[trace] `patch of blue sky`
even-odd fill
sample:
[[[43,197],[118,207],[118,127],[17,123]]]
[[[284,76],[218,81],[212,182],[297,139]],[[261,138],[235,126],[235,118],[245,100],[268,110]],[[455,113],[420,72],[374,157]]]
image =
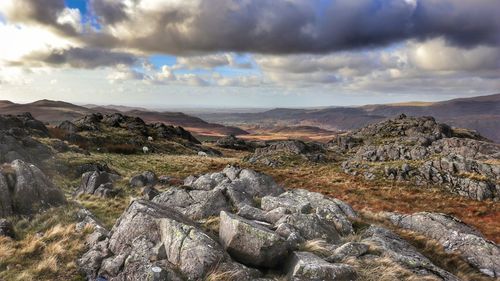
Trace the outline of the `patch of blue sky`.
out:
[[[83,15],[87,15],[88,10],[88,1],[86,0],[65,0],[65,4],[67,7],[75,9],[75,8],[80,10],[80,13]]]
[[[172,66],[176,64],[177,60],[176,56],[159,54],[155,54],[157,55],[153,55],[149,56],[149,61],[158,69],[165,65],[170,66]]]

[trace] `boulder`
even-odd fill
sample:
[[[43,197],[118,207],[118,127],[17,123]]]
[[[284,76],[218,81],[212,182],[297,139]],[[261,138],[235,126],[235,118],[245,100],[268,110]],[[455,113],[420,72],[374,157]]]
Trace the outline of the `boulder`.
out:
[[[131,187],[137,187],[154,186],[158,181],[158,179],[155,173],[150,171],[146,171],[134,176],[130,178],[129,183]]]
[[[275,225],[279,229],[281,224],[285,224],[292,227],[295,233],[305,240],[312,240],[319,239],[327,241],[329,243],[336,243],[340,242],[340,236],[334,226],[323,221],[315,214],[293,214],[289,215],[286,215],[279,220]],[[286,238],[288,238],[288,234]]]
[[[191,190],[191,191],[179,188],[172,187],[154,198],[153,201],[158,204],[172,208],[192,219],[195,220],[205,219],[212,216],[218,216],[220,212],[231,209],[231,207],[221,190],[213,190],[209,191],[197,190]]]
[[[355,271],[351,266],[344,264],[334,264],[326,262],[319,257],[309,252],[294,252],[287,263],[287,276],[288,280],[297,281],[320,280],[343,281],[350,281],[357,280],[357,275]]]
[[[346,258],[353,257],[357,258],[363,255],[368,252],[369,247],[367,244],[356,242],[348,242],[335,249],[333,252],[326,260],[330,262],[339,262]]]
[[[19,160],[16,160],[9,164],[2,166],[0,173],[0,217],[4,217],[14,215],[31,215],[49,207],[61,205],[67,203],[63,193],[59,188],[55,187],[45,174],[36,166]]]
[[[83,174],[80,186],[75,192],[75,195],[90,194],[102,197],[111,197],[117,194],[117,190],[114,189],[113,181],[120,177],[106,172],[95,171],[93,172],[88,172]]]
[[[73,134],[79,132],[79,130],[77,126],[75,124],[70,121],[66,120],[59,124],[57,127],[58,128],[70,134]]]
[[[399,227],[418,232],[438,241],[444,248],[447,252],[459,254],[473,266],[483,273],[491,277],[500,277],[500,247],[493,242],[486,240],[479,231],[465,224],[456,218],[444,214],[423,212],[410,215],[403,215],[392,213],[387,215],[392,223]]]
[[[284,238],[262,225],[235,215],[225,212],[221,212],[220,217],[219,238],[225,250],[236,260],[246,265],[270,268],[274,267],[288,255],[290,247]]]
[[[215,145],[219,147],[230,149],[250,151],[254,149],[253,145],[251,143],[244,141],[246,140],[239,139],[235,136],[234,135],[230,135],[223,138],[221,138],[217,140]]]

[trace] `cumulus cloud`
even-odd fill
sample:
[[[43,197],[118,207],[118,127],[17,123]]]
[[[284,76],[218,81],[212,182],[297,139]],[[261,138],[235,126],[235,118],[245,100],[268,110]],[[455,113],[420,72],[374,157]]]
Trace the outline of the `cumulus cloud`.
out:
[[[64,0],[52,0],[48,1],[30,0],[3,0],[0,4],[0,11],[6,18],[9,21],[21,23],[28,23],[44,25],[53,29],[60,33],[70,36],[77,36],[82,29],[80,21],[81,21],[81,16],[79,10],[75,9],[70,9],[65,6]]]

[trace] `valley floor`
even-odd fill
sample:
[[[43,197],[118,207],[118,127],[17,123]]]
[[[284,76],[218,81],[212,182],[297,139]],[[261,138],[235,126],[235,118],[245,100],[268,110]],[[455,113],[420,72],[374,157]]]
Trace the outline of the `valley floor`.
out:
[[[15,225],[16,232],[23,237],[16,241],[0,238],[0,280],[83,280],[78,276],[75,260],[82,252],[84,248],[82,235],[74,233],[75,223],[73,216],[80,206],[84,206],[93,212],[107,227],[111,227],[130,202],[131,198],[140,196],[140,191],[129,188],[127,179],[132,175],[147,170],[153,171],[158,175],[168,175],[180,181],[190,175],[219,171],[229,164],[235,164],[257,170],[273,176],[277,182],[288,188],[302,188],[317,192],[346,201],[363,214],[369,214],[381,211],[396,211],[404,213],[412,213],[422,211],[442,212],[456,216],[468,224],[476,227],[490,240],[500,244],[500,203],[491,201],[480,202],[449,194],[439,189],[415,187],[395,182],[375,181],[370,182],[342,173],[338,164],[315,164],[299,162],[292,162],[283,167],[274,168],[246,163],[241,160],[247,153],[230,150],[223,150],[225,157],[217,158],[152,154],[144,155],[93,154],[88,156],[72,153],[61,153],[48,163],[46,173],[51,176],[55,183],[64,190],[69,198],[80,182],[79,178],[70,178],[64,173],[56,173],[58,165],[64,165],[71,168],[83,163],[94,162],[106,163],[122,175],[123,179],[116,185],[122,189],[118,197],[111,199],[103,199],[92,196],[81,196],[66,207],[50,210],[37,216],[31,220],[16,220]],[[39,232],[47,234],[40,238]]]

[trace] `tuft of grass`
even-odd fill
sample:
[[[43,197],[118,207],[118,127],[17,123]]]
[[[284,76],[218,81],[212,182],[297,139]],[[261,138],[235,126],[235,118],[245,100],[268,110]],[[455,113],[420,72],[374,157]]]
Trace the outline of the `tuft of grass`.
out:
[[[225,270],[218,267],[216,267],[208,273],[204,279],[204,281],[237,281],[242,274],[245,274],[240,270],[235,269],[233,270]]]
[[[201,227],[206,231],[209,232],[211,232],[218,235],[219,231],[220,221],[220,217],[218,216],[212,216],[208,218],[201,223]]]
[[[314,240],[309,240],[304,242],[299,245],[299,250],[301,251],[310,252],[321,257],[326,257],[330,255],[331,255],[331,245],[326,242],[326,241],[320,239],[316,239]]]
[[[365,259],[361,259],[349,258],[344,261],[345,263],[355,267],[358,275],[358,281],[396,281],[400,280],[415,281],[437,281],[442,279],[429,276],[419,276],[409,270],[404,268],[389,258],[385,257],[379,257],[381,258]]]

